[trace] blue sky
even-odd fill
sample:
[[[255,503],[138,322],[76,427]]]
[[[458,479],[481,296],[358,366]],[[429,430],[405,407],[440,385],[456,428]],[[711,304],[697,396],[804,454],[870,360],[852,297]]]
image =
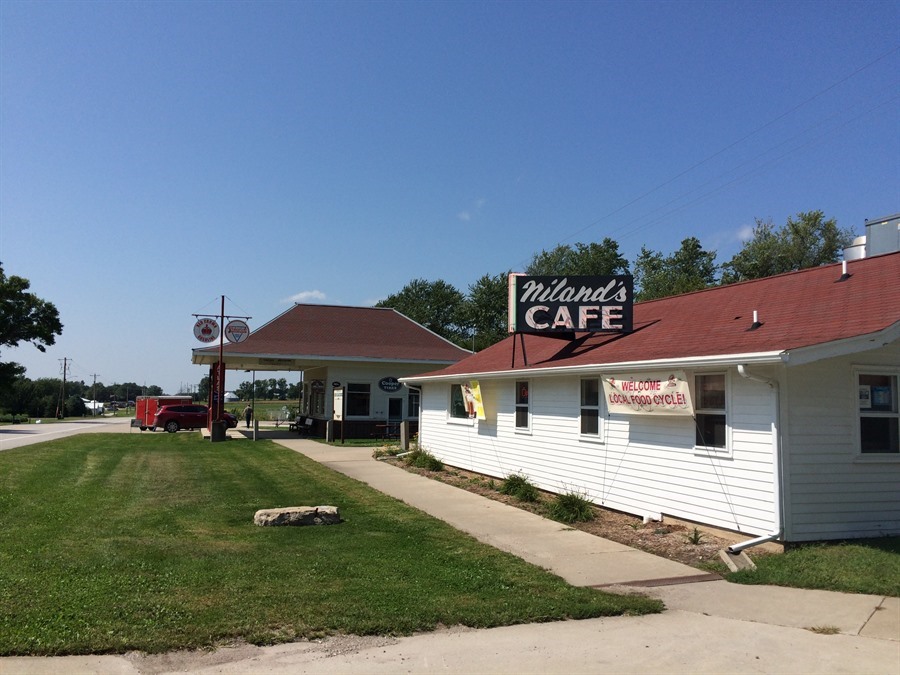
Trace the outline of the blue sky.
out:
[[[27,277],[35,293],[57,305],[65,330],[44,355],[29,345],[1,351],[0,358],[21,362],[31,378],[59,376],[62,357],[72,360],[75,379],[156,384],[173,394],[182,384],[196,384],[206,372],[190,363],[195,313],[217,313],[224,294],[227,314],[249,316],[252,330],[300,301],[369,306],[416,278],[447,281],[464,292],[479,276],[522,269],[536,251],[611,237],[631,262],[643,246],[668,254],[693,235],[723,263],[736,253],[757,217],[780,225],[797,212],[818,209],[862,235],[865,219],[900,212],[900,2],[16,2],[0,2],[0,257],[6,274]],[[229,389],[247,377],[229,374]]]

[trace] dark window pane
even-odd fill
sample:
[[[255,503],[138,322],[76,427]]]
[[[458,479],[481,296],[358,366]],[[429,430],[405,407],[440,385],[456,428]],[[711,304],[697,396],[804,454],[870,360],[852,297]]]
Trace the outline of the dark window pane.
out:
[[[516,412],[516,428],[528,428],[528,408],[521,408],[517,407]]]
[[[722,448],[726,447],[726,419],[725,415],[710,414],[698,414],[696,416],[696,445],[707,447],[718,447]]]
[[[468,416],[462,391],[462,387],[459,385],[451,385],[451,397],[450,416],[456,418],[468,418]]]
[[[861,452],[866,453],[900,453],[900,445],[898,445],[898,427],[900,423],[897,418],[881,417],[860,417],[860,432]]]
[[[583,409],[581,412],[581,433],[596,435],[599,433],[599,417],[598,410],[592,409]]]
[[[598,379],[587,379],[581,381],[581,406],[599,406],[599,392],[600,388]]]
[[[696,382],[697,388],[698,408],[706,410],[725,410],[725,374],[714,374],[712,375],[701,375],[697,377]]]
[[[527,405],[529,401],[529,387],[527,381],[520,381],[516,383],[516,404],[523,404]]]

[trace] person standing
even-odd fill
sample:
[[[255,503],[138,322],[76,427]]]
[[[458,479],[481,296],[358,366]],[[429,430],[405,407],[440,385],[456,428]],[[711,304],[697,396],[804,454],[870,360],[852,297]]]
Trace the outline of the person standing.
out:
[[[246,428],[250,429],[250,423],[252,419],[253,413],[252,405],[248,404],[244,409],[243,414],[246,424]]]

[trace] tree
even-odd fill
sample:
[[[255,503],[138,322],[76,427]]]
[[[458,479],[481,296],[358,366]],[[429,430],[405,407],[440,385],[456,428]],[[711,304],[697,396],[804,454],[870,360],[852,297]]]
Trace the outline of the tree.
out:
[[[836,262],[840,259],[844,248],[852,242],[854,236],[852,230],[839,228],[834,218],[826,220],[822,211],[798,212],[796,221],[790,217],[783,228],[777,230],[771,221],[757,219],[751,237],[730,261],[722,265],[722,284],[761,278]]]
[[[0,346],[14,347],[23,342],[29,342],[42,352],[46,351],[46,347],[54,344],[56,335],[61,335],[62,327],[56,307],[51,303],[44,300],[29,292],[30,283],[27,279],[16,276],[6,277],[0,262]],[[0,363],[0,385],[8,387],[13,378],[25,372],[25,368],[15,362]]]
[[[485,274],[469,287],[465,305],[467,323],[474,332],[473,341],[467,346],[477,351],[484,349],[505,338],[508,333],[508,316],[507,312],[509,271],[493,276]]]
[[[553,276],[604,275],[627,274],[629,269],[628,261],[620,254],[618,243],[605,237],[602,242],[586,244],[579,242],[575,244],[574,248],[568,245],[559,245],[550,251],[542,251],[534,256],[525,269],[526,274],[533,276]]]
[[[670,256],[664,256],[660,253],[643,247],[634,266],[635,285],[638,289],[635,296],[637,301],[643,301],[675,295],[705,288],[715,283],[716,268],[715,261],[716,253],[704,251],[698,239],[693,236],[681,241],[681,247]]]
[[[399,293],[390,295],[375,306],[392,308],[437,334],[461,346],[470,338],[471,332],[467,325],[463,294],[453,286],[442,280],[431,282],[424,279],[413,279]]]

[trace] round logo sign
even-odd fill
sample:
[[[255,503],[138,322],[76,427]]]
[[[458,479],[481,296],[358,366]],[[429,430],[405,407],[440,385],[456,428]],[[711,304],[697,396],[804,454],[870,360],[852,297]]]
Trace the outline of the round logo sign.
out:
[[[400,389],[402,385],[397,378],[393,377],[385,377],[379,381],[378,386],[384,391],[390,393],[396,392]]]
[[[238,343],[246,340],[250,333],[249,325],[242,320],[236,319],[229,321],[225,328],[224,335],[229,342]]]
[[[199,318],[195,324],[193,329],[195,337],[200,341],[206,343],[211,342],[219,337],[219,325],[214,319],[208,318]]]

